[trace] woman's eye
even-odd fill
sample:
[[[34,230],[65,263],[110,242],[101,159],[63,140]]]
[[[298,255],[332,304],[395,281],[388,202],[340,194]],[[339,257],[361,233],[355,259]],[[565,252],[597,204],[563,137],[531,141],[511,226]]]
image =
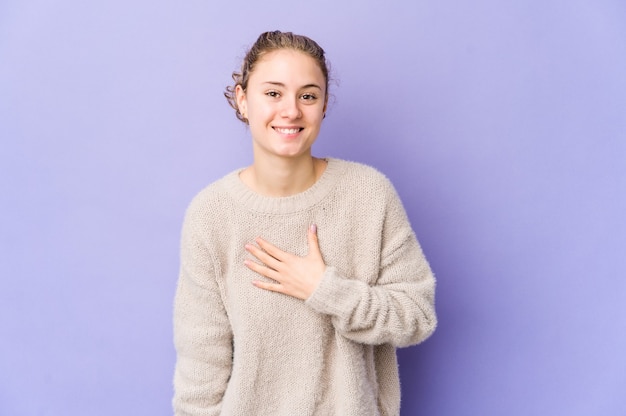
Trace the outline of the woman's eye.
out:
[[[301,98],[307,101],[315,100],[316,98],[317,97],[313,94],[307,93],[301,96]]]
[[[276,91],[270,91],[266,92],[266,95],[270,97],[275,98],[279,96],[280,94]]]

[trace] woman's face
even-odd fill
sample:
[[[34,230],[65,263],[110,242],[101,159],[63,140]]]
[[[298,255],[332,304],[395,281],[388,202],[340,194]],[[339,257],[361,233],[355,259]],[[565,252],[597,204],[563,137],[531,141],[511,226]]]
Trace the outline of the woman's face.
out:
[[[314,59],[304,53],[289,49],[282,49],[267,54],[257,62],[248,79],[247,92],[238,86],[236,90],[237,100],[240,111],[248,120],[253,141],[255,157],[271,156],[294,157],[310,155],[311,147],[318,135],[326,107],[325,77]]]

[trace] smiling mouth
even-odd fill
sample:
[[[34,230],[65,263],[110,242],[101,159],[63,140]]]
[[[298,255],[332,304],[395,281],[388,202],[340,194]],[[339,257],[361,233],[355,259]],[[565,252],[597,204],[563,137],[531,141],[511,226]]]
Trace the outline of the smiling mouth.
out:
[[[296,134],[303,130],[303,128],[285,128],[273,127],[273,129],[279,133],[284,134]]]

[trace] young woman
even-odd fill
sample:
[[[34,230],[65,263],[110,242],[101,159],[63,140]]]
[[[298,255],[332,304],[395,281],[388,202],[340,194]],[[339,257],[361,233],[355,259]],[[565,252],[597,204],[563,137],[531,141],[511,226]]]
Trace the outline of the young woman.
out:
[[[182,231],[180,276],[175,300],[174,322],[176,355],[174,408],[177,415],[356,415],[399,415],[400,391],[395,348],[417,344],[427,338],[435,329],[434,278],[412,230],[400,200],[389,180],[371,167],[331,158],[321,159],[312,156],[311,147],[318,135],[328,102],[328,69],[323,49],[308,37],[275,31],[262,34],[246,55],[240,72],[233,74],[234,84],[225,93],[238,118],[250,126],[254,159],[249,167],[231,173],[201,191],[189,205]]]

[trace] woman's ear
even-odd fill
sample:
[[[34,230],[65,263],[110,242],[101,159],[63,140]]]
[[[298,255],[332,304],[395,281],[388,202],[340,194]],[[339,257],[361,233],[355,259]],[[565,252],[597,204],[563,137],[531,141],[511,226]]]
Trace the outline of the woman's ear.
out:
[[[326,90],[324,92],[324,100],[323,113],[326,114],[331,96],[331,93],[330,95],[327,87]]]
[[[243,118],[247,119],[247,99],[246,94],[241,85],[237,85],[235,89],[236,99],[238,110],[240,114],[241,114]]]

